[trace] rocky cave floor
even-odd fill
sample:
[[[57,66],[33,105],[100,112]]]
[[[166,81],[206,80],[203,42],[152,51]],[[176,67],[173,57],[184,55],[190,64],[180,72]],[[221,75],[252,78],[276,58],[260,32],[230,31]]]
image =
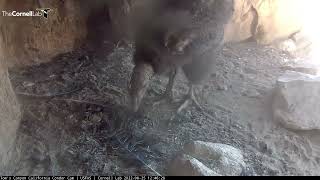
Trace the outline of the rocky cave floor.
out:
[[[155,78],[147,93],[143,106],[138,114],[132,114],[127,108],[127,86],[133,66],[131,62],[132,58],[133,48],[129,46],[111,46],[101,54],[90,51],[79,50],[58,56],[54,62],[17,70],[11,70],[10,75],[15,90],[23,106],[23,120],[20,127],[17,140],[22,144],[18,149],[20,156],[19,165],[15,169],[15,175],[155,175],[159,174],[166,175],[168,164],[179,152],[185,143],[196,140],[230,145],[239,149],[243,152],[247,167],[241,175],[320,175],[320,132],[294,132],[286,129],[272,119],[272,95],[276,80],[284,71],[283,66],[293,62],[292,58],[284,53],[270,47],[260,46],[250,42],[242,44],[226,45],[223,55],[217,62],[216,68],[208,81],[197,93],[199,102],[212,117],[208,117],[191,105],[180,114],[175,113],[177,104],[167,102],[155,106],[151,105],[152,99],[163,93],[167,79],[160,77]],[[174,95],[177,100],[187,93],[187,82],[180,71],[179,76],[175,82]]]

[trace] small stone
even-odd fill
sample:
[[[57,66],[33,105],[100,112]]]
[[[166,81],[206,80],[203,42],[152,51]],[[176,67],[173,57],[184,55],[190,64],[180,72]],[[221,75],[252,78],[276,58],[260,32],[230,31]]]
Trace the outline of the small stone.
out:
[[[282,68],[283,70],[292,71],[308,74],[313,75],[318,75],[318,74],[320,71],[320,67],[312,64],[302,63],[299,64],[283,66]]]
[[[255,89],[248,89],[246,90],[245,90],[241,93],[245,96],[251,98],[256,98],[262,95]]]
[[[249,67],[245,67],[244,70],[246,73],[251,74],[258,74],[258,71],[255,69]]]
[[[91,119],[92,124],[93,123],[97,123],[101,122],[102,118],[102,116],[101,118],[102,114],[98,115],[99,114],[94,114]]]
[[[160,152],[158,153],[166,154],[168,152],[167,145],[166,145],[163,143],[159,143],[154,145],[150,148],[155,149],[153,150]]]
[[[26,87],[31,87],[35,85],[35,83],[31,82],[23,82],[23,86]]]
[[[260,141],[262,142],[259,142],[259,147],[261,152],[266,153],[268,150],[268,145],[264,142]]]
[[[45,175],[45,169],[43,165],[39,164],[33,169],[31,176],[41,176]]]
[[[228,90],[228,86],[224,84],[220,84],[220,82],[217,87],[217,90],[223,91],[227,91]]]
[[[242,72],[241,74],[240,72],[239,77],[243,79],[244,78],[245,78],[244,74]]]

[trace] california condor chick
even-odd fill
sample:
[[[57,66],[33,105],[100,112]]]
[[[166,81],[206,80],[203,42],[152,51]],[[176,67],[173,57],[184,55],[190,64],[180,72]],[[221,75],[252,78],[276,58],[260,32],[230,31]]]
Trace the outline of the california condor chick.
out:
[[[163,0],[164,5],[162,9],[149,16],[140,26],[136,32],[135,37],[135,48],[134,61],[135,65],[130,82],[129,93],[131,100],[131,106],[134,112],[138,111],[139,107],[151,80],[154,75],[169,75],[169,82],[166,88],[165,96],[172,96],[172,91],[174,79],[178,68],[182,69],[187,78],[190,83],[190,87],[188,95],[178,111],[180,111],[192,100],[199,106],[193,94],[194,86],[200,84],[212,73],[212,68],[217,56],[221,53],[224,42],[224,27],[232,17],[234,4],[233,0]]]

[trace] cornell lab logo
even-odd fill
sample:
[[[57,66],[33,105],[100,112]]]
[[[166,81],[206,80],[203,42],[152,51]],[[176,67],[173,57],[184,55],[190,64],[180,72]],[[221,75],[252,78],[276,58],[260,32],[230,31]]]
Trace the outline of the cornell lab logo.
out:
[[[48,19],[49,15],[49,12],[52,11],[50,8],[40,8],[36,9],[36,11],[27,11],[23,12],[13,11],[2,11],[2,16],[15,17],[42,17],[46,19]]]
[[[42,12],[42,16],[47,19],[50,11],[53,11],[49,8],[38,8],[40,9],[36,9],[41,12]]]

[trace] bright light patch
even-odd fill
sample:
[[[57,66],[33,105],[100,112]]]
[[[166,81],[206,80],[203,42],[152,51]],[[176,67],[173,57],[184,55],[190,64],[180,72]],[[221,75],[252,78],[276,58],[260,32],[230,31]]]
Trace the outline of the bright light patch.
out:
[[[312,42],[311,62],[320,65],[320,14],[320,8],[319,10],[320,5],[320,1],[318,0],[306,0],[302,3],[303,5],[301,13],[303,20],[304,31],[305,33]]]

